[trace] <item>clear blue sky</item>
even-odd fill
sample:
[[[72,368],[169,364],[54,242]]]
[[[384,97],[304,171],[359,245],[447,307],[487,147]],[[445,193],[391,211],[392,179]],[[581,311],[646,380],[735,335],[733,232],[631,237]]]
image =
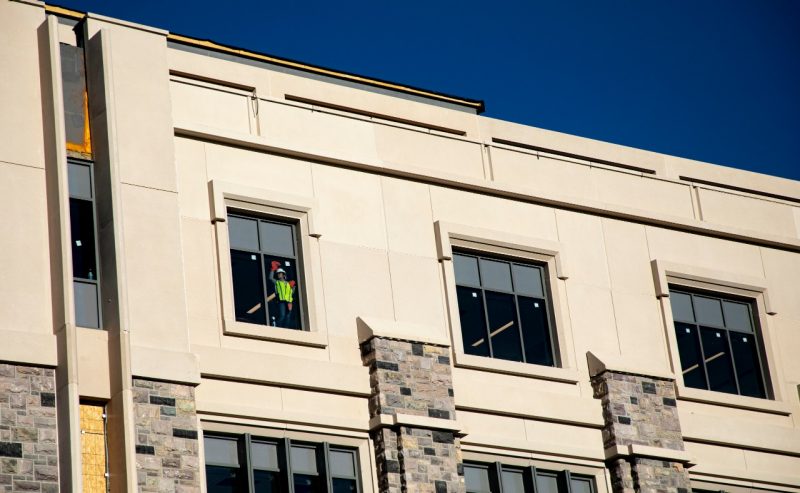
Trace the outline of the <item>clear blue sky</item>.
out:
[[[800,0],[636,1],[632,0],[480,2],[408,0],[404,2],[311,0],[270,2],[222,1],[153,1],[63,0],[62,5],[159,27],[175,32],[350,72],[486,101],[486,115],[567,133],[800,180]]]

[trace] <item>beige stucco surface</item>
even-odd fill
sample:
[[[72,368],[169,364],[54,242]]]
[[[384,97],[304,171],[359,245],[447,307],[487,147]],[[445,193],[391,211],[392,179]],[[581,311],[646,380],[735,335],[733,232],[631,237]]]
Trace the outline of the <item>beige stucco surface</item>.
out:
[[[775,314],[764,315],[771,342],[765,357],[780,368],[772,376],[780,409],[741,409],[735,399],[679,399],[681,425],[697,465],[690,471],[697,477],[719,477],[800,492],[800,359],[800,183],[518,125],[414,100],[169,48],[163,34],[90,19],[89,34],[102,31],[113,74],[110,87],[114,133],[111,189],[117,204],[115,230],[103,229],[103,238],[124,253],[117,285],[125,307],[119,326],[130,335],[129,368],[134,376],[196,383],[199,414],[367,432],[369,375],[359,353],[358,317],[386,320],[406,338],[452,341],[454,300],[447,298],[448,268],[437,255],[435,220],[532,240],[531,248],[560,244],[566,277],[554,280],[565,337],[559,341],[575,379],[455,363],[453,384],[458,417],[468,447],[487,447],[501,454],[522,453],[602,465],[601,408],[590,388],[586,352],[620,362],[644,374],[673,375],[668,334],[672,329],[657,296],[651,260],[755,279],[767,289]],[[0,62],[17,68],[0,79],[0,97],[7,115],[0,122],[0,134],[15,136],[0,152],[0,202],[6,234],[0,236],[0,334],[4,334],[0,359],[56,366],[53,333],[48,201],[45,182],[37,33],[45,15],[38,6],[5,1],[0,4]],[[262,193],[307,198],[314,223],[302,261],[318,281],[314,310],[320,315],[313,344],[278,338],[263,340],[225,329],[221,289],[227,270],[221,268],[210,181],[258,188]],[[81,397],[113,398],[116,357],[104,332],[79,332],[78,378]],[[285,100],[286,94],[402,119],[401,123]],[[462,130],[463,136],[438,133],[407,121]],[[553,151],[549,153],[493,142],[494,138]],[[717,183],[694,186],[689,178]]]

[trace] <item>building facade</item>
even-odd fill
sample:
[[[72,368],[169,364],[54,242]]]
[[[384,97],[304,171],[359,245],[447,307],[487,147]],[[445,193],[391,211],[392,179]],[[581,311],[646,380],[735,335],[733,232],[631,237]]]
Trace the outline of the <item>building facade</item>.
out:
[[[101,16],[76,12],[30,0],[4,1],[0,4],[0,102],[0,201],[4,211],[0,253],[0,491],[284,492],[587,493],[722,491],[800,491],[800,183],[481,117],[482,102],[302,64]]]

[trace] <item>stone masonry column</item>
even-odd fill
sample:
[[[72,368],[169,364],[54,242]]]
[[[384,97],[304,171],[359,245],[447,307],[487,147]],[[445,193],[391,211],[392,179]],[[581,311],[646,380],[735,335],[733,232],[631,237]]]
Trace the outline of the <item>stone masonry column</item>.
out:
[[[199,480],[199,447],[194,392],[194,387],[189,385],[134,378],[133,383],[133,398],[135,410],[136,430],[136,459],[138,492],[168,492],[197,493],[201,492]]]
[[[0,492],[25,492],[34,491],[46,493],[57,493],[59,490],[55,385],[55,369],[4,363],[0,363]]]
[[[376,451],[379,491],[385,493],[417,492],[436,493],[461,493],[465,491],[462,461],[458,435],[459,426],[456,422],[449,351],[447,345],[411,341],[375,335],[370,332],[366,337],[362,336],[361,350],[364,364],[369,367],[371,392],[369,404],[371,435]]]
[[[594,397],[601,400],[604,420],[603,436],[607,465],[611,474],[613,492],[618,493],[661,493],[666,492],[687,493],[691,490],[687,467],[691,466],[689,455],[685,452],[678,414],[674,382],[671,378],[664,376],[648,376],[624,370],[610,369],[589,352],[588,358]]]

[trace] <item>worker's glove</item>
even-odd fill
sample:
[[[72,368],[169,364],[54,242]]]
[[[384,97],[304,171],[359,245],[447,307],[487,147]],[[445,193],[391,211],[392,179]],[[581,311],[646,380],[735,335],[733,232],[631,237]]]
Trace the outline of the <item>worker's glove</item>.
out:
[[[291,311],[292,311],[292,304],[293,306],[292,302],[288,302],[287,305],[288,310]]]
[[[292,280],[290,281],[288,281],[288,283],[292,289],[294,289],[296,284],[296,281]]]
[[[276,271],[280,266],[280,262],[278,261],[272,261],[271,264],[271,271]]]

